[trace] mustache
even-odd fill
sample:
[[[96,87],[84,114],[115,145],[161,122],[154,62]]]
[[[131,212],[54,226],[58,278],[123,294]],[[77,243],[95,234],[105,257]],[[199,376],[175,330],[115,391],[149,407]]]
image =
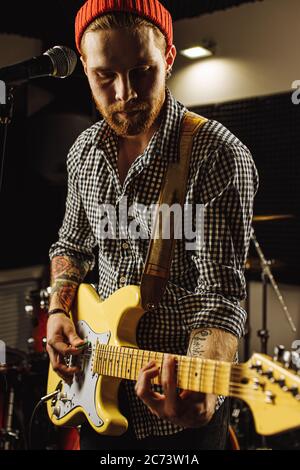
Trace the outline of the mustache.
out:
[[[140,102],[142,103],[138,103],[130,105],[125,106],[121,104],[117,103],[110,106],[108,110],[111,113],[125,112],[126,113],[141,111],[145,111],[149,109],[149,105],[146,103]]]

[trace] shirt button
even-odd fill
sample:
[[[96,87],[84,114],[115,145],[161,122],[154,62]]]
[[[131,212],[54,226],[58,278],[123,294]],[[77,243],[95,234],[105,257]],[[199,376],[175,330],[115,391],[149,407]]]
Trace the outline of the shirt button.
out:
[[[122,245],[123,249],[127,250],[129,248],[129,244],[126,242],[125,241]]]
[[[120,279],[120,284],[125,284],[126,282],[126,277],[125,276],[121,276]]]

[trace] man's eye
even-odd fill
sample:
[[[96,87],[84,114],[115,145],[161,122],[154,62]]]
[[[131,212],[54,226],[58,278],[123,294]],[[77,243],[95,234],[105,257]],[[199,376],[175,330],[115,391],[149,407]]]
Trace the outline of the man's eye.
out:
[[[149,67],[151,66],[144,66],[146,67],[142,67],[135,70],[137,73],[141,73],[141,74],[149,72],[151,68]]]
[[[114,77],[114,73],[106,72],[97,72],[97,76],[102,79],[110,79]]]

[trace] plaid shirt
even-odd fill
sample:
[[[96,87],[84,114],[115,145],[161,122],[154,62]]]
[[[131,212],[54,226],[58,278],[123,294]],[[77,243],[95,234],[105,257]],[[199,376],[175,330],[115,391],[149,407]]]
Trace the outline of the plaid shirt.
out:
[[[249,245],[254,195],[258,186],[257,172],[249,150],[226,127],[210,119],[199,131],[194,141],[185,203],[204,205],[204,242],[198,251],[186,251],[185,240],[177,240],[168,284],[163,298],[156,310],[144,314],[137,327],[137,339],[139,348],[186,355],[189,337],[193,329],[208,327],[225,330],[239,337],[243,334],[246,313],[238,303],[245,298],[245,282],[243,271]],[[162,182],[162,177],[169,161],[175,161],[178,157],[178,143],[181,120],[186,109],[182,104],[176,101],[167,88],[163,120],[144,152],[132,164],[122,186],[120,182],[117,169],[118,138],[105,121],[98,122],[81,134],[72,147],[67,159],[68,175],[68,191],[65,216],[59,234],[59,240],[50,248],[50,258],[60,255],[72,256],[87,261],[92,269],[95,261],[94,248],[99,247],[99,279],[98,290],[103,300],[123,285],[140,284],[148,247],[149,239],[118,238],[112,239],[99,237],[100,204],[112,204],[116,209],[126,195],[128,207],[135,204],[151,205],[157,203]],[[153,435],[168,435],[183,429],[153,415],[135,394],[133,381],[125,381],[134,428],[137,439]],[[138,212],[131,217],[138,219]]]

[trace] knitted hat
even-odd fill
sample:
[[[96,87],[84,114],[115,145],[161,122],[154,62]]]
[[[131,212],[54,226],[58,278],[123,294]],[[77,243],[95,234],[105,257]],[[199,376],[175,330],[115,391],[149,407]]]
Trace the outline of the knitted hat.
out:
[[[170,47],[173,43],[173,34],[172,17],[166,8],[157,0],[88,0],[79,11],[76,17],[75,26],[76,47],[80,53],[80,45],[82,37],[87,27],[98,17],[105,14],[113,12],[120,12],[122,11],[136,14],[147,19],[159,28],[166,38],[167,44]]]

